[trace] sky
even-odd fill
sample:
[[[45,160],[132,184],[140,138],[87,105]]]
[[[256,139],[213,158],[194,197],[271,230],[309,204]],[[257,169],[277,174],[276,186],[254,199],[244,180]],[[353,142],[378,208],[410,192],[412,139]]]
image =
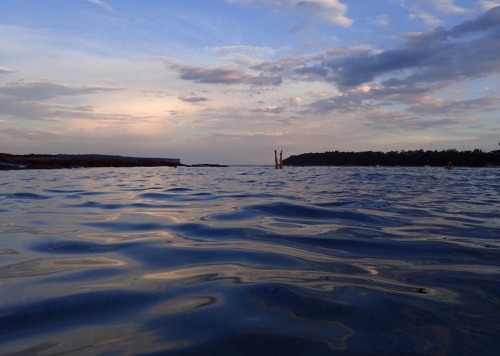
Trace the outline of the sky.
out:
[[[96,153],[148,157],[180,158],[182,163],[257,164],[274,164],[274,150],[283,150],[283,157],[311,152],[343,151],[462,150],[482,149],[488,152],[499,148],[500,134],[500,0],[80,0],[0,0],[0,152],[19,154],[39,153],[56,154]]]

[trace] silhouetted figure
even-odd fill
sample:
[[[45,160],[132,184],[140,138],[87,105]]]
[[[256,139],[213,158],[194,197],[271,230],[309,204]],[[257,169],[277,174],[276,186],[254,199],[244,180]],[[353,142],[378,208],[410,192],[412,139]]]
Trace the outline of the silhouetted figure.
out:
[[[283,164],[282,151],[280,151],[279,160],[278,159],[277,151],[275,149],[275,169],[283,169]]]
[[[454,166],[451,160],[450,160],[445,167],[445,168],[449,170],[454,168]]]

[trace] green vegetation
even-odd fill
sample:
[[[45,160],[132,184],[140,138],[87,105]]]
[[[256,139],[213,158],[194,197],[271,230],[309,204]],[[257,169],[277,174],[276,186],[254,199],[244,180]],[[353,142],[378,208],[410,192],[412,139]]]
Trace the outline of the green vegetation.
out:
[[[500,166],[500,151],[485,152],[479,149],[471,151],[458,151],[454,149],[439,151],[426,151],[422,150],[406,151],[376,152],[372,151],[358,152],[339,152],[339,151],[319,153],[307,153],[286,158],[283,163],[288,166],[372,166],[376,165],[385,166],[444,166],[451,160],[455,166],[477,167]]]

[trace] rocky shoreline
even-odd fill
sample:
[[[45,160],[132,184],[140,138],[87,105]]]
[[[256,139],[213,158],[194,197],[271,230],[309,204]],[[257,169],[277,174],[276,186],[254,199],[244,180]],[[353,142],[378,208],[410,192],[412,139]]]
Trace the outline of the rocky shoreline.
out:
[[[179,158],[149,158],[93,154],[78,154],[74,155],[62,154],[53,155],[41,154],[16,155],[5,153],[0,153],[0,170],[15,170],[38,169],[54,169],[77,168],[114,167],[154,167],[165,166],[170,167],[189,166],[181,163]],[[193,165],[199,167],[223,167],[223,165],[211,164],[204,164],[200,165]]]
[[[470,151],[458,151],[453,149],[438,151],[426,151],[422,150],[404,151],[378,152],[371,151],[359,152],[345,152],[333,151],[321,153],[306,153],[298,155],[293,155],[283,161],[286,166],[431,166],[442,167],[450,163],[456,166],[465,167],[496,167],[500,166],[500,150],[488,152],[477,149]]]

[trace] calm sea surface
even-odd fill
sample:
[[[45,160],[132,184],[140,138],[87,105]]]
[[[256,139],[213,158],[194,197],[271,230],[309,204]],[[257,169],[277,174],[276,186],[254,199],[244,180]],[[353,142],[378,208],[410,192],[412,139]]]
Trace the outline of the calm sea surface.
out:
[[[383,167],[285,167],[284,171],[262,166],[222,168],[143,168],[11,171],[0,172],[0,353],[34,355],[85,354],[126,355],[132,354],[241,355],[415,354],[442,355],[498,355],[500,344],[500,169],[387,168]]]

